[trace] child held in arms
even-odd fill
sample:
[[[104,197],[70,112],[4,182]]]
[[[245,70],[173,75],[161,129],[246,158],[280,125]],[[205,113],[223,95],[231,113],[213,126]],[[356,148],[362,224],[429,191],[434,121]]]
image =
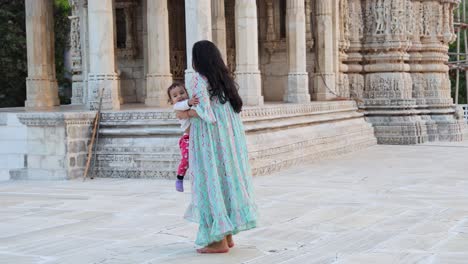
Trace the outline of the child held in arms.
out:
[[[176,190],[180,192],[184,192],[183,184],[183,180],[189,165],[188,163],[189,143],[190,119],[179,119],[179,123],[181,124],[181,128],[184,130],[184,134],[182,136],[179,141],[179,146],[181,153],[182,157],[177,170]],[[199,104],[199,100],[196,98],[190,98],[185,87],[182,83],[174,83],[168,88],[167,93],[169,98],[169,102],[173,105],[173,109],[176,111],[186,111]]]

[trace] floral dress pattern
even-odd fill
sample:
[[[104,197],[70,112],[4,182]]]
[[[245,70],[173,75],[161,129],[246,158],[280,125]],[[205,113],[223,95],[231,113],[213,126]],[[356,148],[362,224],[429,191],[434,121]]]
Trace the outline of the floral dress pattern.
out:
[[[187,86],[191,97],[196,96],[200,101],[199,105],[193,108],[200,117],[191,119],[189,150],[189,174],[192,180],[192,201],[185,214],[187,220],[199,223],[199,228],[195,243],[199,246],[204,247],[214,242],[222,240],[227,234],[233,234],[256,227],[257,214],[256,206],[254,202],[251,171],[249,163],[244,128],[239,114],[235,113],[229,102],[222,104],[215,99],[211,100],[208,91],[209,85],[207,79],[196,72]]]

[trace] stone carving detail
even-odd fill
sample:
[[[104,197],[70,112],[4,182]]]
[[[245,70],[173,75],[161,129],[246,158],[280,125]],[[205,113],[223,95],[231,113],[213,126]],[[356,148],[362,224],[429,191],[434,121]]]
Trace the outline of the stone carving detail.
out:
[[[171,53],[170,62],[171,68],[171,72],[173,76],[174,81],[176,81],[183,82],[184,78],[186,63],[185,51],[179,50],[172,50]]]
[[[361,0],[348,0],[349,42],[349,46],[346,52],[347,58],[343,61],[347,64],[347,68],[349,83],[349,94],[351,98],[362,100],[364,88],[364,80],[362,62],[363,64],[362,45],[364,30],[364,22],[362,4]]]
[[[70,5],[72,10],[72,14],[73,15],[69,16],[70,22],[70,49],[71,53],[72,69],[74,74],[81,74],[82,68],[81,40],[80,37],[80,23],[81,23],[79,15],[79,4],[78,0],[70,0]]]
[[[81,26],[80,9],[85,3],[85,1],[75,0],[69,0],[72,12],[71,16],[69,16],[70,22],[70,49],[72,68],[72,104],[83,104],[84,102],[83,79],[82,70],[82,59],[81,34]]]
[[[231,72],[235,72],[236,68],[236,58],[235,35],[235,0],[225,0],[225,8],[226,30],[226,42],[227,50],[227,66]]]
[[[123,10],[123,18],[125,22],[125,43],[124,47],[117,46],[116,52],[118,57],[130,59],[134,58],[137,54],[137,44],[135,32],[135,24],[134,26],[135,16],[134,14],[135,10],[135,6],[138,4],[133,0],[127,0],[123,1],[116,1],[115,8]]]
[[[349,87],[348,71],[348,67],[344,63],[347,59],[348,56],[346,52],[350,46],[350,21],[348,4],[348,0],[339,0],[339,9],[340,19],[339,17],[340,25],[340,32],[339,36],[340,40],[339,45],[339,50],[340,72],[338,76],[337,83],[337,91],[339,96],[347,98],[350,96]]]
[[[170,50],[170,60],[171,70],[172,76],[174,81],[184,82],[185,73],[186,65],[186,50],[185,35],[186,31],[185,26],[185,18],[184,16],[185,12],[184,8],[183,1],[179,0],[175,1],[168,1],[169,23]]]
[[[305,4],[306,20],[306,36],[307,48],[313,51],[314,45],[314,41],[312,31],[312,23],[311,25],[312,17],[312,0],[305,0]]]
[[[452,12],[458,1],[450,0],[427,1],[419,0],[366,0],[364,10],[365,16],[363,46],[359,49],[357,30],[351,26],[350,49],[350,58],[347,62],[351,72],[359,72],[357,51],[364,55],[364,102],[363,107],[368,115],[368,121],[374,124],[377,138],[380,143],[389,144],[412,144],[438,139],[459,140],[462,129],[456,119],[450,94],[450,86],[447,63],[448,43],[454,40]],[[359,89],[361,77],[354,73],[351,82],[352,89]],[[355,9],[357,1],[349,0],[351,17]],[[353,90],[352,94],[359,94]],[[442,110],[445,114],[440,114]]]

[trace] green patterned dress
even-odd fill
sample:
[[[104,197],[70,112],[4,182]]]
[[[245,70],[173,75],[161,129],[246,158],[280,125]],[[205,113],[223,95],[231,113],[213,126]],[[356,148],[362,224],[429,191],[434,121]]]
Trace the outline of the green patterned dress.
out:
[[[254,201],[251,171],[249,163],[244,128],[239,114],[235,113],[229,102],[224,104],[219,103],[216,99],[210,100],[208,89],[209,85],[207,79],[196,72],[187,86],[190,97],[196,96],[200,101],[199,105],[193,108],[200,117],[191,119],[189,150],[189,174],[192,180],[192,201],[185,215],[187,220],[199,223],[199,229],[195,243],[202,248],[214,242],[222,240],[228,234],[235,234],[241,231],[255,228],[257,219],[256,206]]]

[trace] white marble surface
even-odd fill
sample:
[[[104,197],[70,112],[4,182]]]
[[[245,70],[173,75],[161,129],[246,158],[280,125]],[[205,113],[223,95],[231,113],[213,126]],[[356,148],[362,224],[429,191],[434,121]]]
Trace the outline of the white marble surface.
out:
[[[260,227],[236,236],[237,247],[224,255],[196,255],[193,244],[196,226],[183,221],[182,215],[190,198],[190,193],[175,193],[172,181],[154,180],[121,180],[99,179],[91,181],[35,182],[0,182],[0,263],[81,263],[244,263],[248,264],[261,263],[360,263],[468,263],[468,178],[467,173],[468,142],[459,143],[436,143],[414,146],[377,146],[346,156],[310,164],[274,175],[254,178],[260,214]]]

